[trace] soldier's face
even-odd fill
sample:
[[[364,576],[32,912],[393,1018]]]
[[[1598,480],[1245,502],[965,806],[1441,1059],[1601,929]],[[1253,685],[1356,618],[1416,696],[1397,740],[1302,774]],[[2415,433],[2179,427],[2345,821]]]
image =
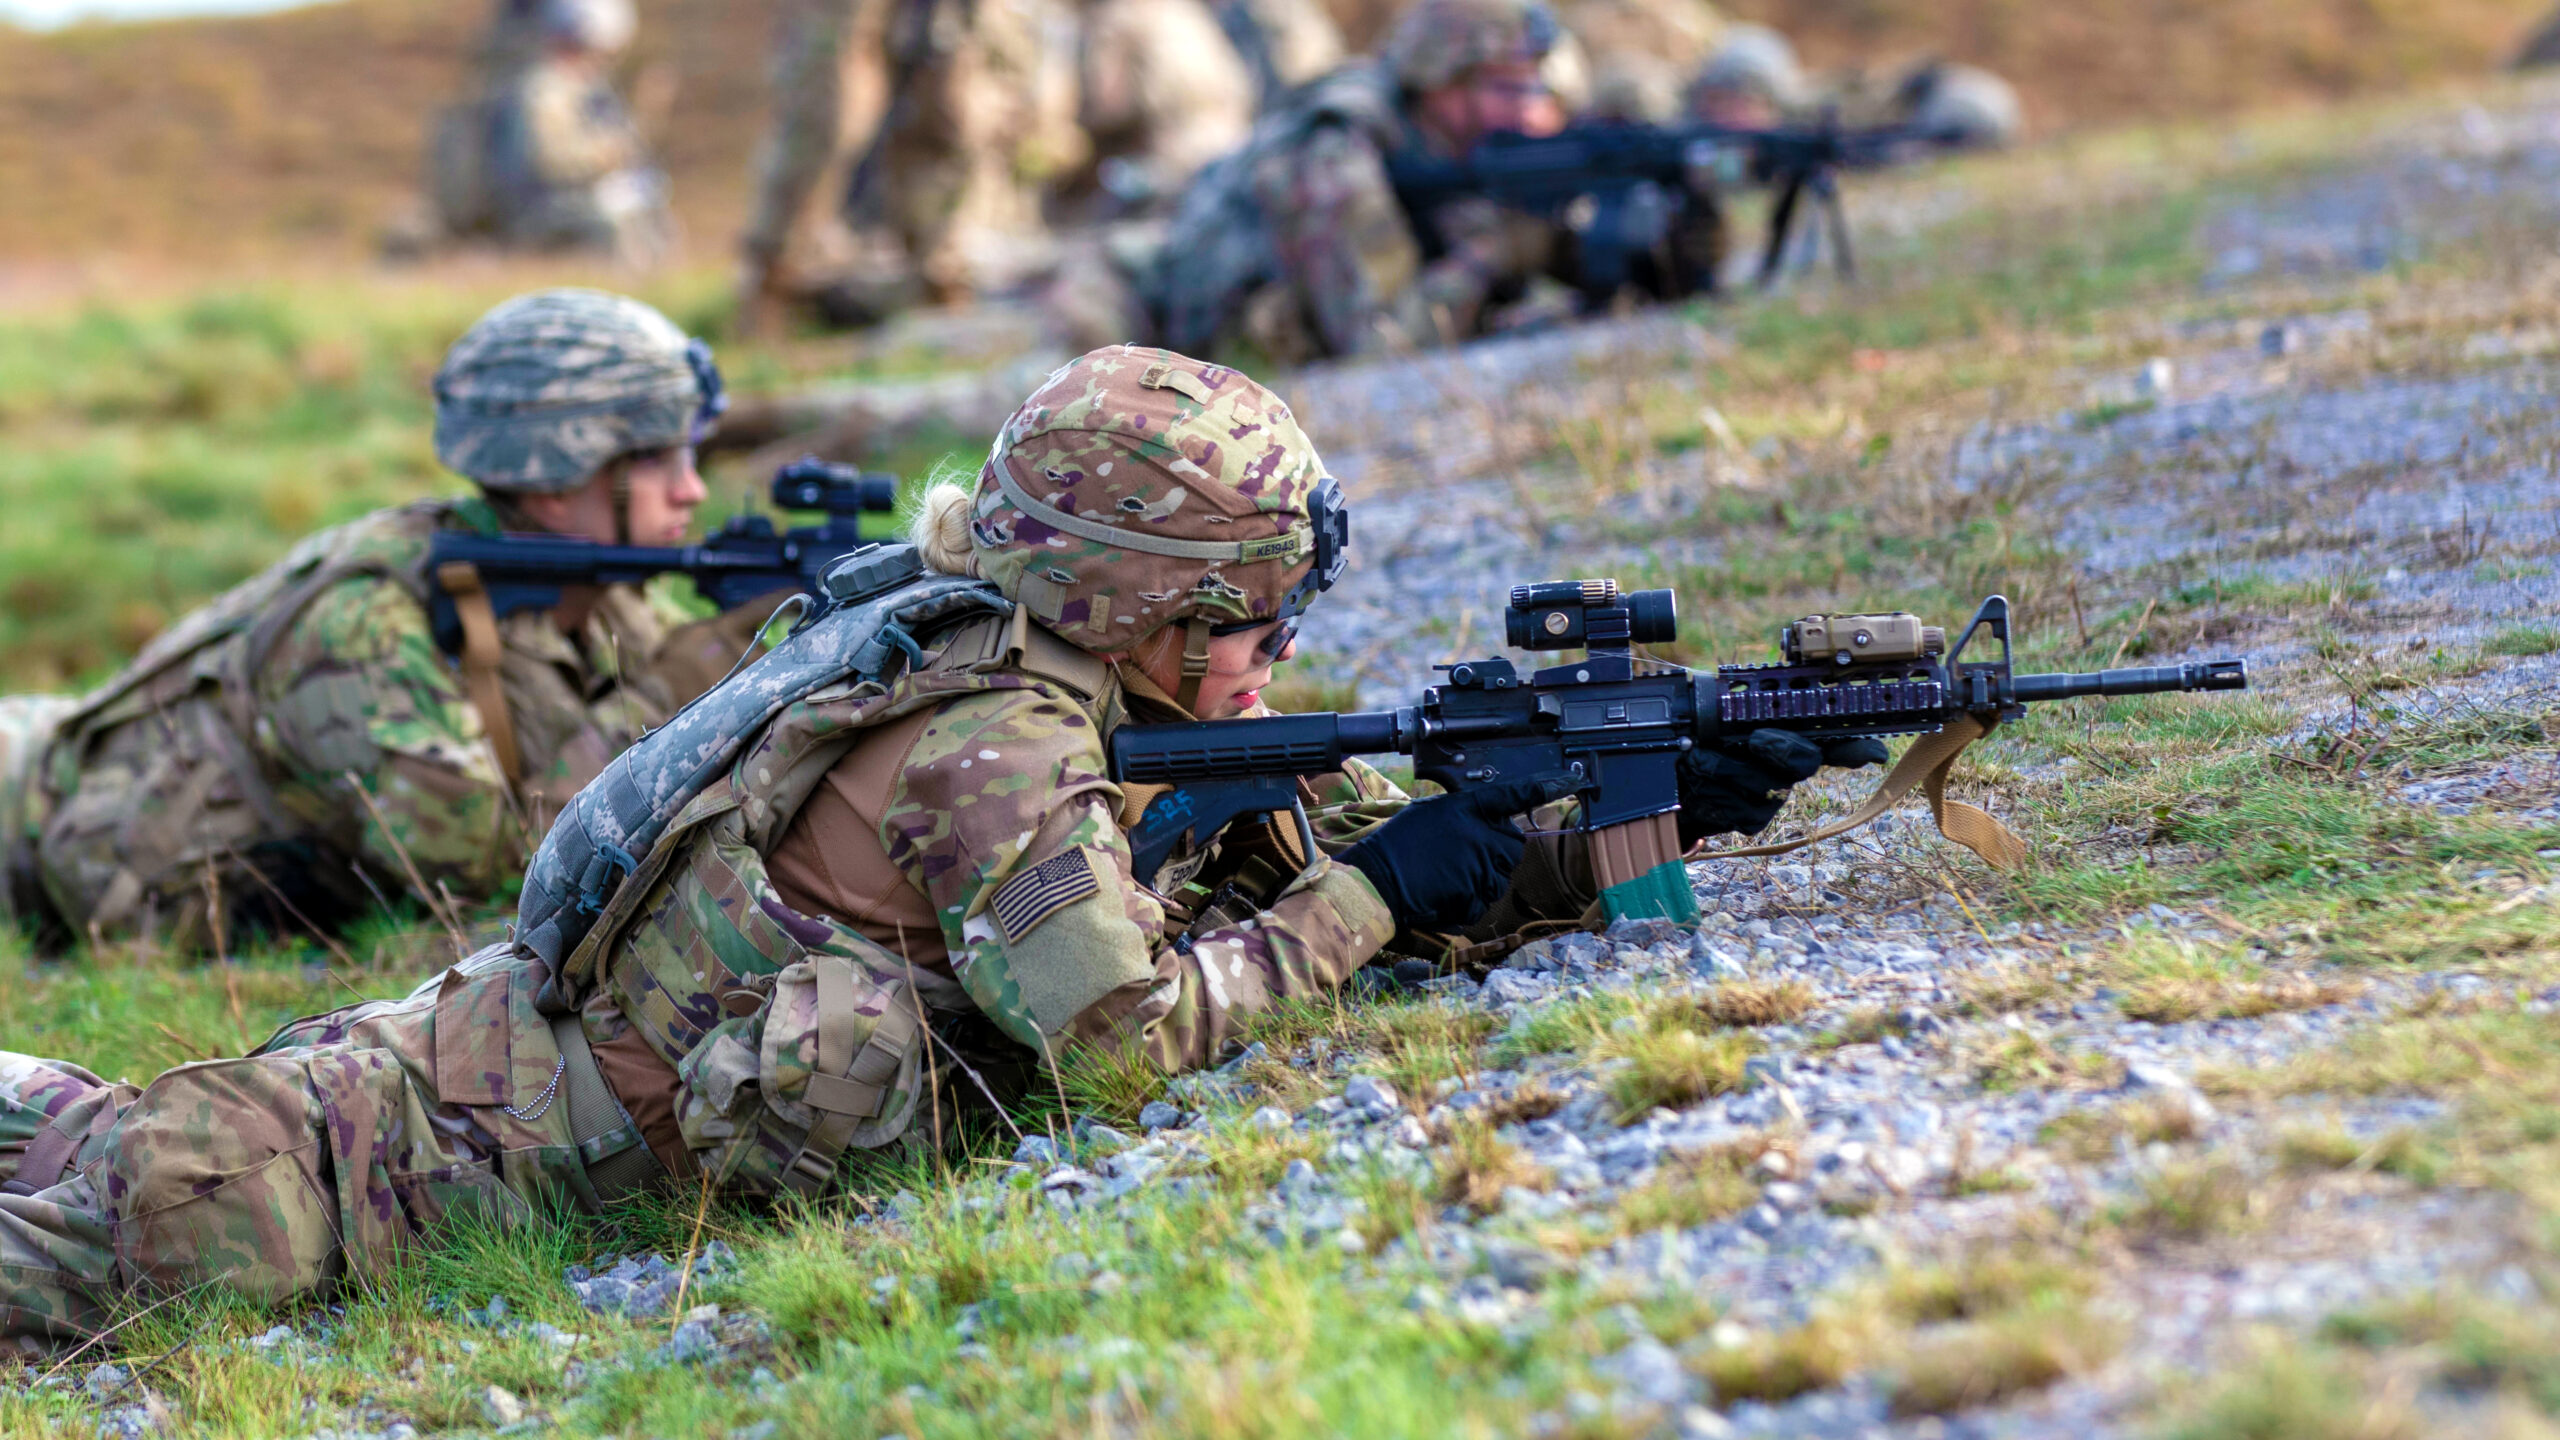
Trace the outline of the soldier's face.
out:
[[[601,470],[577,489],[560,495],[523,497],[522,506],[531,517],[551,532],[613,544],[625,534],[617,524],[617,508],[622,508],[628,519],[628,544],[667,545],[681,542],[689,531],[693,512],[707,497],[707,489],[696,468],[693,449],[679,446],[628,457],[623,463],[627,473],[628,505],[617,507],[613,466]]]
[[[707,487],[696,469],[695,454],[691,446],[680,446],[634,458],[630,463],[629,528],[633,543],[663,545],[681,542],[690,529],[694,510],[708,498]]]
[[[1495,131],[1547,136],[1562,128],[1565,118],[1561,106],[1547,86],[1538,62],[1522,60],[1490,63],[1476,67],[1458,82],[1422,96],[1423,119],[1451,148],[1463,150]]]
[[[1260,691],[1270,683],[1275,666],[1295,656],[1296,646],[1294,636],[1270,655],[1262,652],[1279,621],[1227,635],[1212,635],[1208,645],[1208,667],[1193,714],[1203,720],[1231,718],[1245,713],[1259,703]],[[1179,694],[1184,627],[1171,626],[1157,632],[1157,637],[1139,647],[1146,673],[1167,694]]]

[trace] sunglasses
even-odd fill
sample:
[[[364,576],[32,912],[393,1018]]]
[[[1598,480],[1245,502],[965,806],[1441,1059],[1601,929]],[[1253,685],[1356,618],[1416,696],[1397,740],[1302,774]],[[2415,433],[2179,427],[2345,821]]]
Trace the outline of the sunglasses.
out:
[[[1276,662],[1298,635],[1301,620],[1293,616],[1277,621],[1255,621],[1212,627],[1209,634],[1220,637],[1247,632],[1269,626],[1270,630],[1256,647],[1256,654],[1265,661]]]

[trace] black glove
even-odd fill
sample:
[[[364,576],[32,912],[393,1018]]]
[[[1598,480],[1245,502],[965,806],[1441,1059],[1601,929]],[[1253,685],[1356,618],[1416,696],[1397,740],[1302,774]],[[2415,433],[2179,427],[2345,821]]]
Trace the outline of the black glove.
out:
[[[1508,818],[1558,797],[1570,787],[1554,781],[1520,781],[1416,800],[1377,829],[1333,858],[1363,872],[1401,926],[1418,929],[1448,929],[1467,924],[1502,897],[1525,847],[1525,836]]]
[[[1827,766],[1852,769],[1881,764],[1889,757],[1883,741],[1868,736],[1816,741],[1782,729],[1761,729],[1729,741],[1697,747],[1680,757],[1678,780],[1680,809],[1676,824],[1683,848],[1695,845],[1705,835],[1732,832],[1752,836],[1766,827],[1784,805],[1788,789]]]

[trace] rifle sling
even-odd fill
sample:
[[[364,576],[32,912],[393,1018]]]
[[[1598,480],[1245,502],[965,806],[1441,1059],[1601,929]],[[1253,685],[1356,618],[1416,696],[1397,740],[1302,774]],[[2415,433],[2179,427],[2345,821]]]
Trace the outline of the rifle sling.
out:
[[[1794,840],[1719,851],[1689,853],[1691,861],[1784,854],[1862,827],[1886,812],[1916,785],[1928,801],[1941,835],[1969,848],[1995,869],[2012,869],[2025,862],[2027,847],[1994,816],[1964,802],[1946,799],[1943,792],[1950,767],[1967,747],[1991,733],[1999,722],[1966,713],[1935,733],[1919,737],[1883,781],[1873,795],[1848,816]]]
[[[503,776],[512,791],[521,787],[522,763],[500,677],[502,649],[493,606],[475,566],[466,561],[446,561],[437,566],[435,581],[452,600],[463,631],[460,664],[466,688],[480,715]]]

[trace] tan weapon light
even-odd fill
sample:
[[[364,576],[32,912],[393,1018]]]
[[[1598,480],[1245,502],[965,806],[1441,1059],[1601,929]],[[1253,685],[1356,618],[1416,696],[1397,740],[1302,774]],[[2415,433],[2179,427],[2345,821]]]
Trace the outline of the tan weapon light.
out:
[[[1945,652],[1947,634],[1943,628],[1924,624],[1917,616],[1906,611],[1886,614],[1807,616],[1784,627],[1780,645],[1788,664],[1817,664],[1826,659],[1838,664],[1914,661]]]

